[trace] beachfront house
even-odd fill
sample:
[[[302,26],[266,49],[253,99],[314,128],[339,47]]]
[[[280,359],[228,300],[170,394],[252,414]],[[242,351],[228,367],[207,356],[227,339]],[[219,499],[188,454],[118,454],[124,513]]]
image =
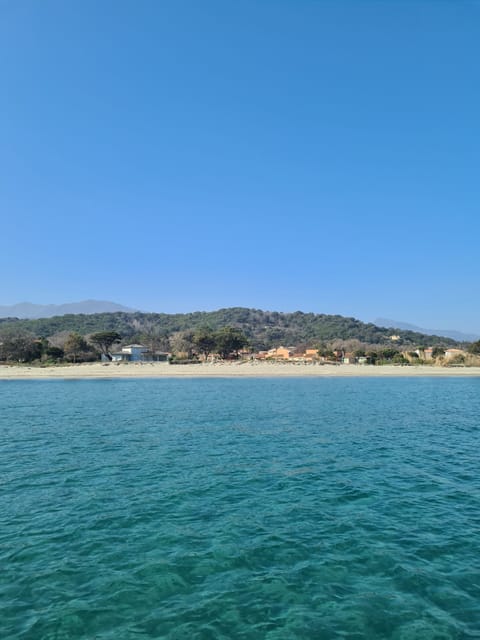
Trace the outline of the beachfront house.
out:
[[[125,345],[120,351],[111,354],[112,356],[112,361],[117,362],[137,362],[145,360],[148,348],[142,345],[138,344]]]
[[[280,347],[268,350],[268,358],[283,360],[287,360],[292,356],[294,351],[293,348],[286,348],[280,345]]]
[[[151,352],[148,347],[140,344],[130,344],[121,348],[121,350],[111,354],[113,362],[166,362],[169,356],[168,352],[158,351]]]
[[[423,349],[419,348],[415,350],[415,354],[416,352],[420,359],[421,358],[425,360],[432,360],[433,358],[433,348],[429,347],[430,348],[425,348]]]

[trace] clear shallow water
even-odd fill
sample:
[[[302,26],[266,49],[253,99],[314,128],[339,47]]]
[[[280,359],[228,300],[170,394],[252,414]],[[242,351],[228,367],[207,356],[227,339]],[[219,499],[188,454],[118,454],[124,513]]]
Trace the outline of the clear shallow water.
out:
[[[10,381],[0,382],[0,636],[3,640],[182,639],[416,639],[480,638],[480,379],[284,379],[218,380]]]

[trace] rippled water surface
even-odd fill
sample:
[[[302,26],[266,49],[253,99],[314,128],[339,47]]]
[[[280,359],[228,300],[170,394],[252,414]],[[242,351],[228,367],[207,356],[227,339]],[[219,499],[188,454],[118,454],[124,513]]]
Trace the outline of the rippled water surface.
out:
[[[220,379],[208,380],[0,381],[0,636],[2,640],[185,639],[426,639],[480,638],[480,379]]]

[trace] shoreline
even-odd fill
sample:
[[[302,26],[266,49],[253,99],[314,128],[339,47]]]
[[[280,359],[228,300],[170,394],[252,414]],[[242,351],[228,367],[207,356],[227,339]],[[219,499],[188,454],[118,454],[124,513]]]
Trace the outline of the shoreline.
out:
[[[61,366],[39,367],[12,365],[0,365],[0,380],[84,379],[169,378],[231,378],[327,377],[480,377],[480,367],[440,367],[425,365],[406,366],[402,365],[383,365],[379,366],[350,364],[328,365],[293,363],[270,363],[245,361],[243,362],[190,364],[186,365],[171,365],[167,363],[86,363]]]

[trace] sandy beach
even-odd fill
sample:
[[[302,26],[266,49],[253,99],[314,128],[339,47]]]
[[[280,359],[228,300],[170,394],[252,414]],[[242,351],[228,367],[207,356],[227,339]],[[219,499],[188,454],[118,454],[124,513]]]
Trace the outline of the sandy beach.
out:
[[[79,379],[102,378],[141,378],[246,377],[466,377],[480,377],[480,367],[451,367],[387,365],[383,366],[353,365],[328,365],[293,363],[248,362],[218,363],[211,363],[191,365],[171,365],[167,363],[91,363],[44,367],[0,365],[0,380],[23,379]]]

